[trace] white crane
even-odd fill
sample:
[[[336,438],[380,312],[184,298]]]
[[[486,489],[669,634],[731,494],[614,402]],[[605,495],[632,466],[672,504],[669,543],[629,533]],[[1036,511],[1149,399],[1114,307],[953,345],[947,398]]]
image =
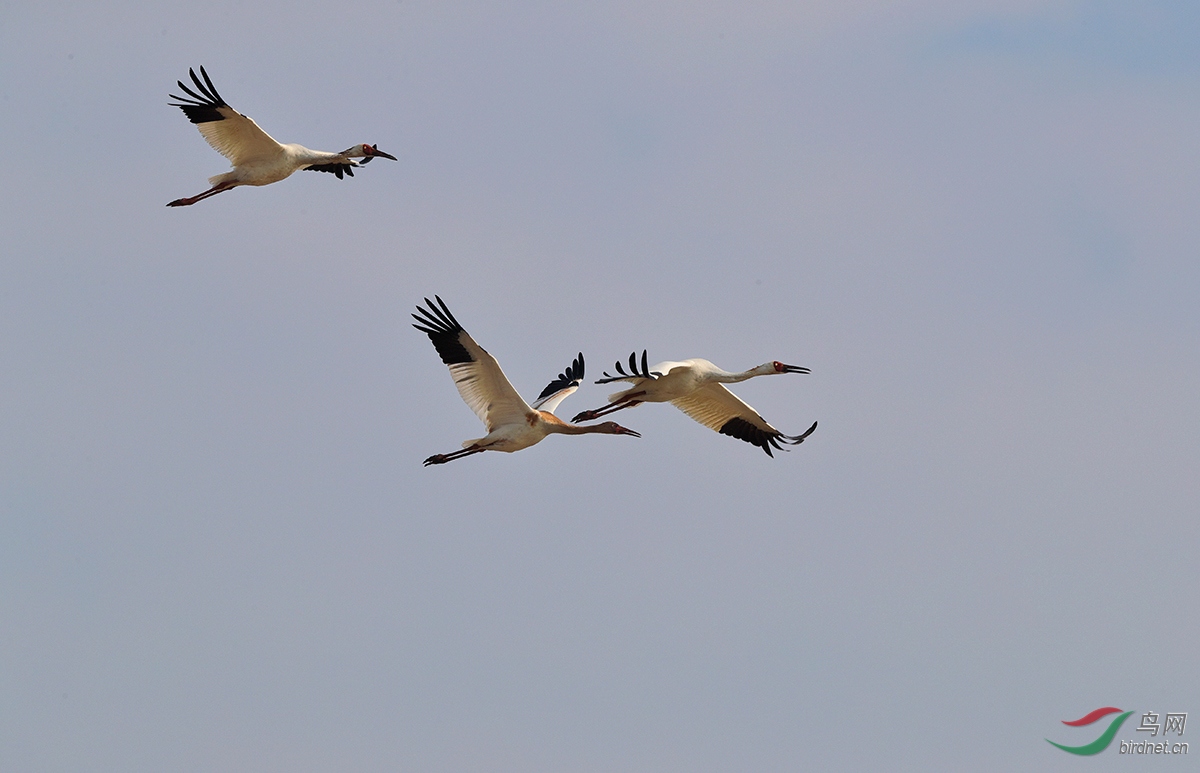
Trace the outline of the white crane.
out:
[[[698,422],[720,433],[745,441],[763,449],[771,457],[773,448],[785,451],[780,444],[799,445],[817,428],[817,422],[799,436],[785,435],[766,421],[750,406],[727,389],[724,384],[744,381],[757,376],[791,373],[810,373],[810,369],[772,361],[739,373],[726,372],[705,359],[691,359],[679,362],[664,361],[648,369],[646,350],[643,350],[639,372],[636,353],[631,353],[629,360],[630,373],[626,373],[619,361],[615,366],[619,376],[610,376],[606,371],[597,384],[621,381],[633,383],[632,387],[610,395],[608,405],[579,413],[572,421],[588,421],[613,412],[634,407],[644,402],[669,402]]]
[[[435,454],[424,461],[425,466],[440,464],[485,451],[515,452],[536,444],[550,434],[580,435],[593,433],[640,436],[640,434],[610,421],[598,425],[580,426],[563,421],[552,413],[559,403],[578,388],[584,376],[584,360],[581,352],[570,367],[544,389],[532,406],[525,402],[508,381],[495,358],[478,345],[456,320],[440,297],[435,295],[437,305],[425,298],[428,309],[418,305],[415,328],[428,335],[443,362],[447,365],[462,398],[487,426],[486,437],[464,441],[462,450],[446,454]]]
[[[209,144],[232,163],[234,170],[209,178],[210,189],[195,196],[177,199],[166,205],[171,207],[191,205],[201,200],[241,185],[263,186],[285,179],[297,170],[303,169],[333,173],[341,180],[344,175],[353,176],[353,167],[368,163],[376,157],[398,160],[393,156],[377,149],[376,145],[358,144],[338,154],[312,150],[297,144],[282,144],[273,139],[250,118],[234,110],[220,97],[205,70],[200,67],[203,83],[192,68],[189,73],[198,93],[179,80],[177,85],[190,97],[169,96],[179,102],[169,104],[181,108]]]

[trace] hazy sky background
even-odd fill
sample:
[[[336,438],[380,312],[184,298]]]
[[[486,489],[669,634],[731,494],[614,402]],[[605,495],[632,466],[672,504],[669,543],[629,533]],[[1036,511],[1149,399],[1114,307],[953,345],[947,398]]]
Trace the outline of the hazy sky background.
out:
[[[1103,705],[1136,711],[1117,739],[1133,739],[1140,712],[1188,711],[1199,723],[1200,451],[1200,8],[1191,2],[777,2],[452,3],[405,0],[383,4],[6,3],[0,10],[0,234],[0,769],[7,771],[528,771],[1063,770],[1080,763],[1042,740],[1086,744],[1099,730],[1061,725]],[[635,348],[655,360],[705,357],[732,371],[775,359],[812,368],[812,375],[753,380],[734,390],[787,433],[821,422],[806,444],[775,457],[705,429],[669,406],[644,406],[619,417],[645,437],[555,437],[516,455],[486,454],[426,470],[420,461],[484,433],[408,313],[436,292],[528,398],[584,351],[592,378]],[[280,140],[335,151],[365,140],[395,155],[348,180],[307,173],[178,209],[164,207],[228,168],[166,96],[201,63],[226,99]],[[1127,761],[1113,744],[1088,769],[1189,768],[1196,757]],[[588,384],[562,406],[565,415],[602,404],[610,388]]]

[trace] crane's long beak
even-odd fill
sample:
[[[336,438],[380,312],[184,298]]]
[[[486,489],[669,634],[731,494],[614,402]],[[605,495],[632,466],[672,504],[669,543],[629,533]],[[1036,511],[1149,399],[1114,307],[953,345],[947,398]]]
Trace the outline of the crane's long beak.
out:
[[[395,157],[385,152],[377,150],[377,147],[373,147],[373,152],[372,157],[380,157],[389,159],[394,161],[399,160]]]
[[[810,369],[805,367],[788,365],[785,364],[783,372],[788,373],[796,373],[807,374],[811,373]]]
[[[629,435],[640,438],[641,436],[639,432],[623,427],[618,426],[617,434]]]

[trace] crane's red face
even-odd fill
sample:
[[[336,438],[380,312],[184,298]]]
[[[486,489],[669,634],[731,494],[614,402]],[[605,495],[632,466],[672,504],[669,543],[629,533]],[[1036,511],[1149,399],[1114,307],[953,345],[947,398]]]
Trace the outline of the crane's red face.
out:
[[[362,152],[365,158],[381,157],[393,160],[397,160],[395,157],[385,152],[379,151],[376,145],[362,144]]]
[[[812,372],[807,367],[795,366],[785,364],[778,361],[773,361],[772,365],[776,373],[801,373],[806,374]]]

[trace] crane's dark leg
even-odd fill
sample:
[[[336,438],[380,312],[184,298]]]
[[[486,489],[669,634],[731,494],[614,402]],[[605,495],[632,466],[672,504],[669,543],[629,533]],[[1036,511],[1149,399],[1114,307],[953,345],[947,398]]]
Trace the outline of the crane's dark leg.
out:
[[[423,466],[428,466],[436,464],[443,464],[470,455],[483,452],[488,449],[481,447],[474,446],[469,448],[464,449],[448,454],[436,454],[428,458],[423,462]]]
[[[192,197],[180,198],[168,203],[166,206],[171,207],[186,206],[191,205],[199,201],[230,189],[236,187],[236,183],[226,182],[217,185],[202,193]]]
[[[610,414],[623,409],[635,407],[642,402],[634,398],[645,394],[644,392],[640,392],[618,401],[597,409],[584,411],[576,415],[572,420],[573,423],[578,423],[582,421],[590,421],[602,416]]]

